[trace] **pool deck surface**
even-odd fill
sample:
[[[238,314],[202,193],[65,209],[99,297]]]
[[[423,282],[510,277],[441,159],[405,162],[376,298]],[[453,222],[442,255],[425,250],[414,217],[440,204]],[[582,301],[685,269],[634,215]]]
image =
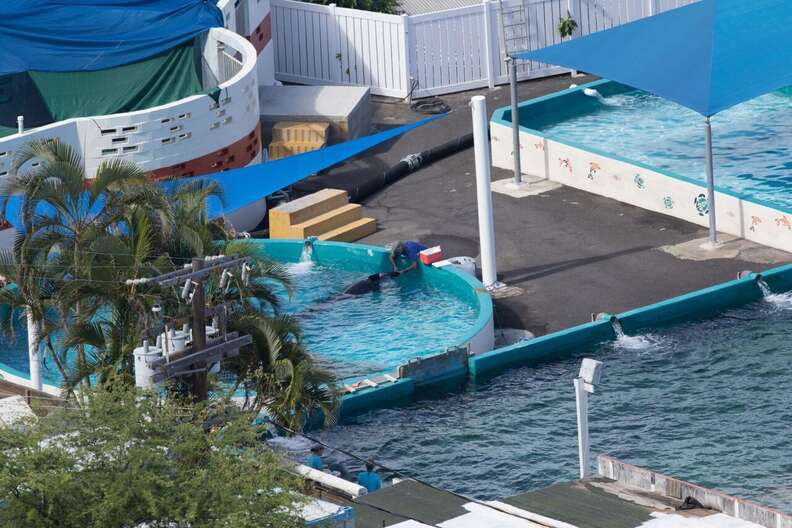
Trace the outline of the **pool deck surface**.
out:
[[[578,528],[671,528],[757,528],[757,525],[738,520],[707,509],[676,510],[678,502],[656,495],[627,488],[606,479],[599,478],[586,481],[572,481],[503,499],[494,505],[497,510],[445,491],[439,490],[415,481],[407,480],[360,498],[353,503],[356,515],[356,528],[419,528],[439,526],[445,528],[499,527],[504,528],[539,528],[555,524],[532,516],[530,520],[513,514],[514,510],[505,510],[510,507],[556,521]]]
[[[684,258],[685,246],[674,252],[674,247],[706,236],[706,230],[692,224],[564,186],[540,195],[519,198],[493,193],[493,201],[499,278],[510,287],[495,302],[497,326],[524,328],[540,335],[589,321],[592,313],[605,312],[618,313],[733,279],[744,269],[758,271],[792,261],[792,255],[754,245],[742,248],[739,254],[725,253],[729,258],[706,259]],[[444,247],[445,256],[478,255],[478,231],[473,148],[470,148],[423,168],[364,200],[365,215],[378,219],[379,231],[359,242],[381,245],[396,240],[410,239]],[[468,103],[472,95],[481,94],[487,96],[489,113],[509,103],[507,86],[441,97],[454,109],[447,117],[418,129],[308,181],[304,188],[333,187],[350,189],[381,174],[408,154],[420,152],[471,131],[471,118]],[[405,105],[374,99],[372,121],[378,130],[426,117]],[[589,77],[571,79],[568,75],[519,83],[521,101],[593,80]],[[511,177],[511,172],[493,168],[493,181]]]

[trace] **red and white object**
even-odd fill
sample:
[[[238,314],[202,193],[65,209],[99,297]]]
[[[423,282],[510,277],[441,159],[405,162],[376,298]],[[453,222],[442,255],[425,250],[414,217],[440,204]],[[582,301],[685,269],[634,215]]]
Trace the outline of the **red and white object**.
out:
[[[430,265],[436,262],[443,260],[443,255],[442,250],[440,246],[435,246],[424,250],[419,253],[421,261],[424,265]]]

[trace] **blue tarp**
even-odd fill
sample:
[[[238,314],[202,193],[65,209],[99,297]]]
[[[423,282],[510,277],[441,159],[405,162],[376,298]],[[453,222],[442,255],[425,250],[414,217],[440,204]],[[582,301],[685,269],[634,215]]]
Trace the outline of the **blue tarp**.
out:
[[[324,169],[328,168],[402,134],[443,117],[440,115],[382,132],[302,154],[260,164],[194,178],[187,180],[168,180],[160,183],[168,192],[186,181],[218,181],[224,192],[223,204],[216,198],[211,198],[208,205],[210,217],[217,218],[250,205],[273,193]],[[6,218],[16,229],[21,229],[20,214],[23,201],[21,196],[9,196],[4,213]],[[100,201],[94,206],[97,210],[102,206]],[[39,211],[40,214],[49,215],[50,211]]]
[[[213,180],[218,182],[224,190],[224,204],[215,199],[210,199],[209,208],[210,216],[217,217],[251,205],[260,199],[316,173],[357,155],[377,145],[444,116],[437,116],[368,136],[309,152],[260,164],[199,177],[190,180]],[[163,182],[167,189],[180,184],[179,179]]]
[[[646,91],[681,104],[705,116],[710,116],[735,105],[792,84],[792,7],[789,0],[702,0],[696,3],[604,31],[538,50],[514,54],[520,59],[537,61],[584,71]]]
[[[34,71],[57,72],[99,70],[139,61],[166,51],[214,27],[223,27],[223,16],[214,1],[204,0],[6,0],[0,3],[0,75]]]

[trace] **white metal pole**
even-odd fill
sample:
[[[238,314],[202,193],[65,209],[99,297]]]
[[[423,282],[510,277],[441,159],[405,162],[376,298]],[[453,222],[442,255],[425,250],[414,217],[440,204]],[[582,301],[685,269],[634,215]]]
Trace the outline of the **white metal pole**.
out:
[[[43,387],[41,372],[41,358],[39,353],[40,333],[38,324],[34,319],[31,309],[26,309],[27,330],[28,340],[29,367],[31,383],[31,387],[36,390],[41,391]]]
[[[712,132],[710,118],[706,116],[705,121],[706,151],[707,187],[707,205],[709,213],[709,241],[710,245],[715,246],[717,242],[716,216],[715,207],[714,175],[712,137]]]
[[[477,189],[478,215],[482,276],[482,281],[486,287],[491,288],[497,286],[496,258],[491,189],[491,173],[490,150],[488,128],[488,118],[485,97],[480,95],[471,98]]]
[[[20,115],[21,116],[17,116],[18,132],[20,134],[24,133],[24,116]]]
[[[577,419],[579,450],[580,478],[585,479],[590,476],[589,449],[588,409],[588,394],[584,387],[584,381],[580,378],[575,378],[574,383],[576,397]]]

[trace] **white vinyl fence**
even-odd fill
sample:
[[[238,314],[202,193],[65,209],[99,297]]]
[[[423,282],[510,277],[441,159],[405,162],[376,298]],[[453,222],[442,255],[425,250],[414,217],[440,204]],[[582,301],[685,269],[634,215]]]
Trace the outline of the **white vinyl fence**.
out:
[[[344,84],[369,86],[373,94],[396,97],[424,97],[495,85],[508,81],[501,43],[499,5],[497,1],[485,0],[479,5],[421,15],[389,15],[290,0],[271,0],[272,22],[275,51],[275,76],[277,80],[306,84]],[[530,49],[537,49],[560,42],[557,26],[559,19],[569,12],[578,23],[578,37],[691,3],[696,0],[530,0],[526,2]],[[561,73],[563,69],[533,62],[523,62],[518,69],[520,80]],[[521,5],[521,0],[505,0],[506,5]]]

